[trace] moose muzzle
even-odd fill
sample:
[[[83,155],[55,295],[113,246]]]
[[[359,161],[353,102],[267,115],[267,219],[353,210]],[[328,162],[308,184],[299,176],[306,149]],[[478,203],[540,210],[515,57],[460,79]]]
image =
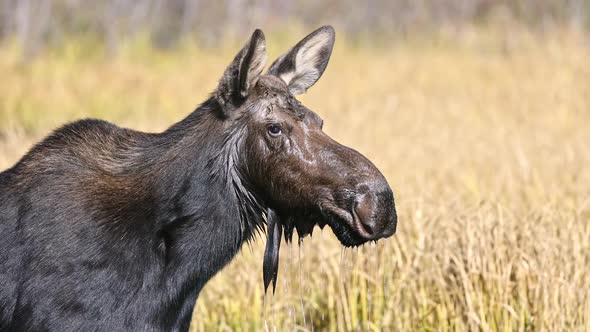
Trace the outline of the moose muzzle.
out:
[[[397,216],[395,208],[393,194],[389,187],[377,190],[371,190],[359,195],[355,198],[354,205],[352,209],[353,221],[353,227],[358,234],[366,240],[376,240],[391,236],[396,232]]]

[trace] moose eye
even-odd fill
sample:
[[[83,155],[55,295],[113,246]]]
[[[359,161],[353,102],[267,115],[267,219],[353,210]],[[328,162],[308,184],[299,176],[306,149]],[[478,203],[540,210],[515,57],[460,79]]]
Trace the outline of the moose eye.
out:
[[[276,124],[272,124],[268,126],[268,132],[271,136],[276,137],[282,134],[282,129],[280,125]]]

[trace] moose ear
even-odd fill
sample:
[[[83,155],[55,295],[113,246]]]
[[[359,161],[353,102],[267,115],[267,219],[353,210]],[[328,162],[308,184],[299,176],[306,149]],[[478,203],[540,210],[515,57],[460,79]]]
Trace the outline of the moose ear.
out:
[[[216,91],[215,96],[225,112],[238,106],[243,102],[257,82],[263,70],[267,59],[265,37],[261,29],[255,30],[250,39],[237,55],[225,71]]]
[[[286,53],[277,59],[271,66],[268,73],[282,79],[288,86],[291,93],[295,95],[302,94],[320,78],[327,66],[333,47],[335,40],[335,30],[330,26],[324,26],[311,33]]]

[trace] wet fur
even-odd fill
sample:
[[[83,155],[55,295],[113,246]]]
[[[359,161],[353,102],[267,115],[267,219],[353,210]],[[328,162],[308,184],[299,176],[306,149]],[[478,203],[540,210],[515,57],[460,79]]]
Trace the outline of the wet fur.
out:
[[[243,243],[264,226],[265,208],[249,187],[241,168],[248,117],[230,113],[241,106],[252,105],[248,98],[259,99],[255,94],[244,96],[244,91],[251,93],[264,66],[264,36],[258,29],[225,72],[212,97],[185,119],[161,134],[149,134],[121,128],[101,120],[82,120],[61,128],[37,145],[12,168],[0,174],[0,319],[0,330],[37,331],[89,331],[98,329],[108,331],[149,331],[188,330],[195,301],[204,284],[234,257]]]
[[[364,229],[355,212],[358,197],[370,197],[365,205],[378,207],[365,213],[376,230],[373,239],[393,235],[396,219],[391,190],[382,174],[361,154],[334,141],[321,131],[322,119],[294,98],[293,94],[303,92],[320,77],[328,61],[334,41],[333,28],[324,27],[317,30],[276,61],[267,75],[261,75],[266,59],[264,35],[258,29],[228,67],[211,97],[185,119],[159,134],[150,134],[122,128],[100,120],[81,120],[59,129],[37,145],[12,168],[0,174],[0,331],[184,331],[188,330],[195,301],[206,282],[235,256],[243,244],[265,227],[265,213],[269,214],[268,244],[264,262],[264,284],[276,283],[281,232],[290,240],[295,229],[302,235],[310,233],[315,225],[329,224],[344,245],[357,245],[368,241],[358,233]],[[280,123],[285,133],[274,137],[267,129],[274,123]]]
[[[85,120],[68,125],[58,130],[28,153],[16,166],[0,175],[0,232],[3,236],[0,245],[0,330],[90,330],[98,327],[102,330],[187,330],[195,300],[204,284],[234,256],[242,245],[263,223],[261,206],[255,201],[244,200],[250,195],[239,179],[231,156],[236,155],[232,128],[220,140],[209,140],[210,133],[220,130],[221,122],[210,109],[219,106],[212,99],[185,120],[162,134],[147,134],[125,129],[99,120]]]

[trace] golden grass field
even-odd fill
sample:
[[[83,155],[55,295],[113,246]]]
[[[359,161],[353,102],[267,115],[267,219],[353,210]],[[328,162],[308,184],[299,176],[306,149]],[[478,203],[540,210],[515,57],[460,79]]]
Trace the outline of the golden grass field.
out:
[[[325,131],[339,141],[362,152],[380,168],[394,189],[399,217],[398,232],[393,238],[360,248],[343,250],[328,228],[303,241],[302,246],[283,246],[277,293],[264,299],[262,277],[263,238],[248,246],[205,287],[196,305],[192,331],[312,330],[423,331],[590,331],[590,48],[587,37],[565,30],[542,35],[517,32],[494,33],[475,29],[452,39],[443,37],[402,40],[388,47],[364,47],[339,40],[325,75],[301,100],[325,119]],[[107,59],[98,47],[78,41],[44,53],[32,64],[20,64],[17,46],[0,47],[0,169],[5,169],[17,161],[33,144],[57,126],[77,118],[97,117],[140,130],[160,131],[188,114],[213,90],[223,70],[238,49],[235,44],[204,50],[188,45],[172,53],[153,52],[140,41],[128,45],[116,59]],[[268,42],[269,61],[300,39],[300,35]]]

